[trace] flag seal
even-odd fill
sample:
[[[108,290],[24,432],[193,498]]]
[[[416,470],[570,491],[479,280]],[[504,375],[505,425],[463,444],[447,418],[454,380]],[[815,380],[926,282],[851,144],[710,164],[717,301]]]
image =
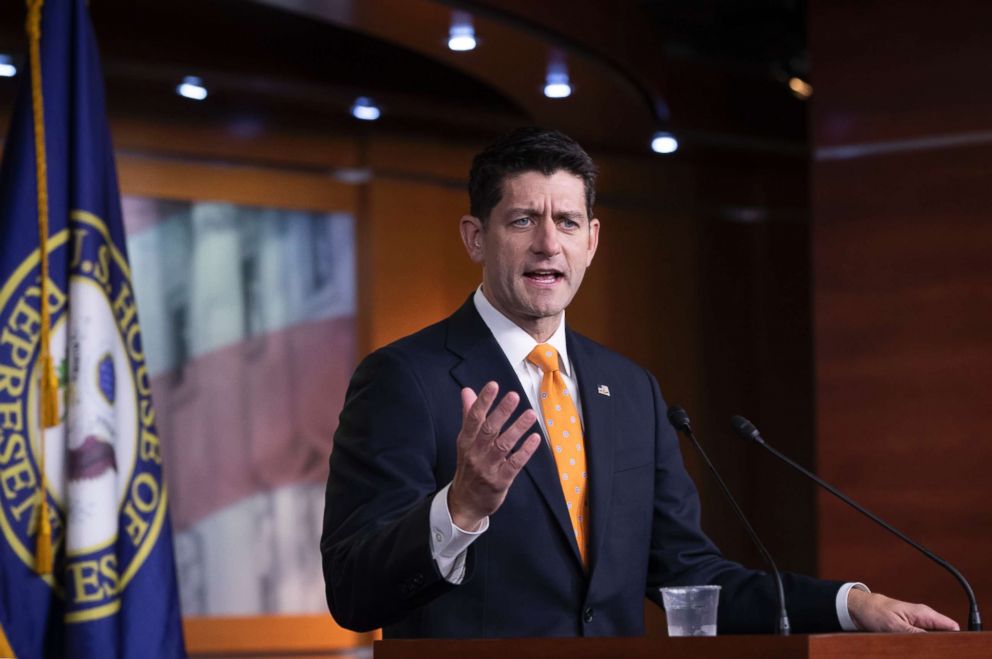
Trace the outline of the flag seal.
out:
[[[50,237],[48,257],[68,264],[68,290],[61,290],[55,281],[48,281],[48,299],[52,317],[51,352],[58,374],[62,415],[57,426],[41,430],[38,409],[39,382],[40,268],[38,249],[18,265],[0,290],[0,529],[18,557],[33,569],[38,500],[40,433],[44,432],[49,514],[58,569],[43,578],[64,600],[65,621],[70,623],[91,621],[115,614],[121,607],[121,593],[144,562],[158,538],[166,518],[167,496],[161,472],[161,454],[129,268],[123,252],[113,241],[104,221],[89,212],[73,211],[68,227]]]

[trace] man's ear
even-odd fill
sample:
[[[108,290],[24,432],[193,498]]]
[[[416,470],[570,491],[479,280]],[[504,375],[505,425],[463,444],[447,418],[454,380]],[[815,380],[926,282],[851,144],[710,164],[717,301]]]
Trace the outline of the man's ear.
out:
[[[600,228],[600,221],[594,217],[590,222],[589,242],[587,248],[587,267],[591,265],[594,256],[598,247],[599,234]]]
[[[470,258],[473,262],[482,263],[484,259],[484,228],[480,219],[470,215],[466,215],[461,218],[460,225],[460,232],[463,243]]]

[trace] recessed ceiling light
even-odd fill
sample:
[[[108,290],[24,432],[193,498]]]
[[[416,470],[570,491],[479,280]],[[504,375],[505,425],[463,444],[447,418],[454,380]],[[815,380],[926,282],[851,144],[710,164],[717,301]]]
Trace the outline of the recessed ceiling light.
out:
[[[676,152],[679,145],[677,140],[673,134],[667,131],[659,131],[654,134],[651,143],[651,147],[654,152],[661,154],[670,154]]]
[[[356,118],[365,121],[373,121],[378,119],[381,115],[381,110],[370,97],[359,97],[351,107],[351,113]]]
[[[186,98],[198,101],[202,101],[208,96],[208,92],[206,88],[203,84],[201,78],[194,76],[186,76],[181,83],[176,89],[177,94]]]
[[[0,77],[12,77],[16,75],[17,69],[13,62],[13,58],[9,55],[4,54],[0,54]]]
[[[473,25],[472,26],[471,16],[464,12],[457,12],[453,12],[451,25],[449,32],[448,46],[450,50],[459,52],[470,51],[476,48],[477,42]]]
[[[544,87],[544,94],[547,98],[558,99],[570,97],[572,90],[567,72],[563,74],[549,74],[546,79],[546,83]]]
[[[547,70],[544,89],[544,94],[547,98],[556,99],[568,98],[572,92],[568,71],[565,53],[559,49],[553,48],[549,50]]]

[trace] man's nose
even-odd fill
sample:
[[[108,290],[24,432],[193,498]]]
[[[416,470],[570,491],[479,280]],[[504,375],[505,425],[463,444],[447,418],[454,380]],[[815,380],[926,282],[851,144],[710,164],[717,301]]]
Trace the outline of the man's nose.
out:
[[[532,250],[539,254],[550,255],[556,255],[560,250],[560,246],[558,232],[556,223],[550,218],[543,218],[539,221],[532,245]]]

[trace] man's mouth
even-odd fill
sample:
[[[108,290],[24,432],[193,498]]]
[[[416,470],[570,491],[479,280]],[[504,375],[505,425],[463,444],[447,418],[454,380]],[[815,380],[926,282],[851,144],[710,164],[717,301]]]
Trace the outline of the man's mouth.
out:
[[[550,285],[556,283],[564,277],[564,275],[561,271],[552,269],[539,269],[525,272],[524,276],[535,284]]]

